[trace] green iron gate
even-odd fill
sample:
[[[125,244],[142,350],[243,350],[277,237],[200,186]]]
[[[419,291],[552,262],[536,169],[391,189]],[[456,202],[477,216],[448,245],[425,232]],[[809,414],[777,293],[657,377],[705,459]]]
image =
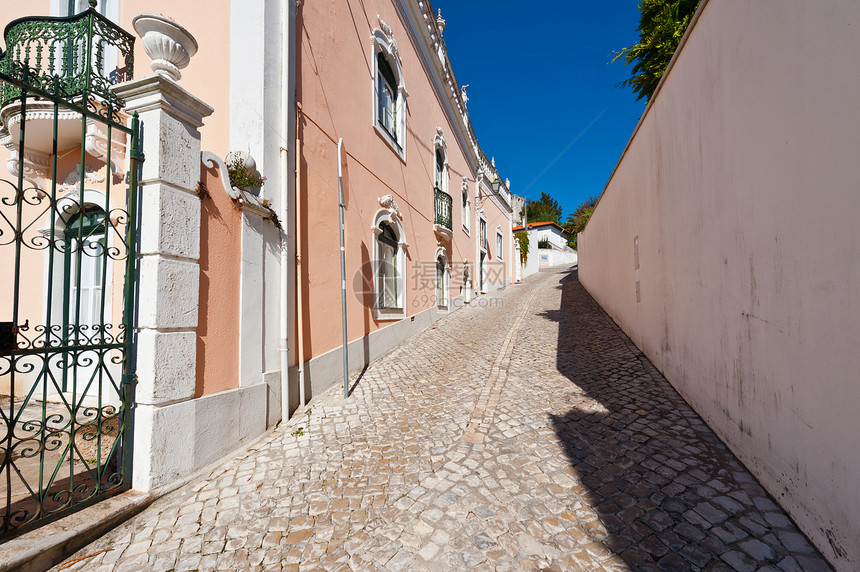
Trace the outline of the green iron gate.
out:
[[[122,114],[123,102],[109,89],[113,84],[132,78],[133,37],[97,12],[93,0],[88,10],[67,18],[30,17],[10,22],[4,33],[6,51],[0,54],[0,142],[7,148],[10,176],[0,179],[0,420],[0,503],[0,541],[130,488],[131,479],[133,395],[135,382],[133,332],[135,288],[138,172],[140,160],[138,119]]]

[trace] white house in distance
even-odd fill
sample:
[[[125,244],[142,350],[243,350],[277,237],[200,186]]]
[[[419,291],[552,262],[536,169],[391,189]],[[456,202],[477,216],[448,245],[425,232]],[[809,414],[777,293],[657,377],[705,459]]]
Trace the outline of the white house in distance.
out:
[[[527,227],[529,232],[529,239],[536,242],[543,241],[548,241],[550,245],[553,249],[564,250],[568,239],[569,235],[561,226],[551,221],[545,222],[527,223]],[[512,229],[516,232],[524,230],[521,225]]]
[[[521,225],[512,228],[514,234],[527,230],[529,239],[529,252],[523,264],[522,277],[527,277],[537,272],[541,268],[572,264],[577,264],[577,252],[566,245],[569,235],[560,225],[552,221],[527,223],[525,227]],[[539,245],[544,242],[548,243],[548,248],[540,248]]]

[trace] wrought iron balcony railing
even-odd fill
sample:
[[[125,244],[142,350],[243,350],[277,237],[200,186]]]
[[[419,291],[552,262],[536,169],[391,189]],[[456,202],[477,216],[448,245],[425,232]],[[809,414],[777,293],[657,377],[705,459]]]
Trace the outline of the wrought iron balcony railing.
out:
[[[36,92],[41,91],[53,96],[76,101],[83,107],[101,111],[107,108],[109,114],[124,104],[110,89],[112,85],[133,78],[133,50],[134,36],[121,28],[97,12],[95,0],[89,0],[90,8],[76,15],[68,17],[26,17],[11,22],[6,28],[4,34],[6,50],[0,58],[0,72],[29,87]],[[0,107],[21,96],[21,87],[0,81]]]
[[[452,209],[453,201],[451,196],[438,188],[439,187],[434,187],[435,199],[435,223],[444,227],[450,230],[452,229]]]

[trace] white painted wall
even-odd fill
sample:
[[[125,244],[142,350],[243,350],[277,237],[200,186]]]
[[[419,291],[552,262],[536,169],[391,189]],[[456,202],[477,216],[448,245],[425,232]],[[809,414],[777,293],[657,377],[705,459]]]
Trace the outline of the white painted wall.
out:
[[[267,179],[260,192],[276,212],[280,212],[282,175],[279,164],[281,148],[287,148],[291,136],[283,131],[283,115],[295,113],[282,91],[281,75],[284,71],[281,48],[284,16],[280,3],[272,1],[250,3],[230,0],[230,124],[229,143],[231,151],[248,151],[255,158],[257,169]],[[280,291],[287,286],[281,284],[280,267],[281,236],[272,223],[253,213],[243,213],[242,248],[240,352],[240,385],[244,387],[263,383],[280,369],[278,350],[280,339]]]
[[[707,1],[659,90],[645,113],[584,232],[579,236],[580,278],[586,288],[760,480],[838,570],[860,570],[860,263],[860,160],[860,109],[857,104],[860,82],[855,55],[860,52],[860,3],[850,0],[811,3],[801,0]]]
[[[526,262],[522,267],[522,277],[525,278],[539,272],[540,268],[577,264],[578,260],[577,252],[566,246],[566,241],[555,229],[537,229],[529,230],[529,251]],[[540,240],[549,239],[550,235],[556,238],[550,243],[555,245],[554,241],[561,240],[561,251],[554,248],[540,250],[537,246]]]
[[[567,243],[567,239],[562,234],[559,230],[554,227],[548,226],[546,227],[540,227],[529,231],[530,237],[534,236],[535,244],[540,241],[545,240],[549,241],[550,244],[560,249],[564,249]]]
[[[577,264],[578,260],[577,252],[571,249],[562,250],[550,249],[538,249],[539,267],[544,268],[566,265],[573,265]]]

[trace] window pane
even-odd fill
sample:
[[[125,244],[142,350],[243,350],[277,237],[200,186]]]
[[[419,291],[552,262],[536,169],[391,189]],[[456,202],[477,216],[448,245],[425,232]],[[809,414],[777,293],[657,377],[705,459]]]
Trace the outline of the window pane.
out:
[[[378,274],[378,308],[397,308],[401,307],[399,296],[397,265],[396,257],[398,248],[396,235],[390,226],[384,223],[380,225],[382,231],[377,238],[379,259]]]

